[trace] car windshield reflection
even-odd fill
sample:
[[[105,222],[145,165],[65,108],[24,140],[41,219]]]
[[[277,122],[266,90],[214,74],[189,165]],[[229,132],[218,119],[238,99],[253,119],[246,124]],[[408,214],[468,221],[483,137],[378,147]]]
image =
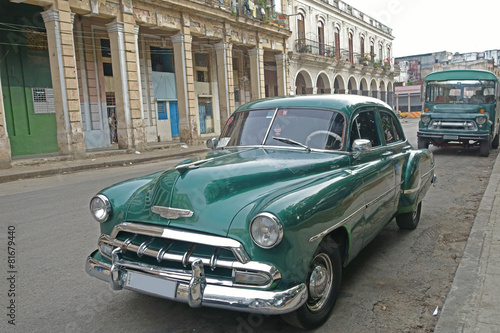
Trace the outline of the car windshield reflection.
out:
[[[243,146],[258,146],[263,145],[267,146],[300,147],[308,149],[331,150],[342,150],[344,145],[345,116],[341,112],[328,110],[294,109],[274,109],[272,110],[252,110],[237,112],[229,119],[220,139],[218,147]]]

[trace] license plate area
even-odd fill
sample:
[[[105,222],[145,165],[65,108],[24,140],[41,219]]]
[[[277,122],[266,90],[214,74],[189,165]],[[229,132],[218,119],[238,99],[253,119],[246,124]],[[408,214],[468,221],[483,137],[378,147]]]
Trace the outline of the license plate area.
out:
[[[445,140],[458,140],[458,136],[448,135],[444,135],[443,138]]]
[[[175,298],[177,287],[177,282],[164,279],[154,276],[148,275],[141,273],[133,271],[127,271],[127,277],[125,283],[126,288],[150,294],[159,296],[164,298],[173,299]]]

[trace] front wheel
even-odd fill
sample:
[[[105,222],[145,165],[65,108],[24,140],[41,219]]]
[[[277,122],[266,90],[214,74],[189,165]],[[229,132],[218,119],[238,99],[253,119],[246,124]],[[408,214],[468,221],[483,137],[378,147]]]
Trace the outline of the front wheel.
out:
[[[328,318],[333,308],[339,294],[342,270],[342,266],[340,252],[337,244],[332,240],[328,241],[324,240],[318,248],[311,262],[307,279],[306,284],[308,288],[308,299],[301,307],[293,312],[281,315],[288,324],[305,329],[313,329],[322,325]]]
[[[480,155],[486,157],[488,157],[490,152],[490,144],[489,140],[484,140],[480,141]]]
[[[401,229],[410,230],[415,230],[419,222],[421,213],[421,207],[422,203],[419,203],[414,209],[412,212],[404,213],[400,214],[396,217],[396,221],[399,228]]]

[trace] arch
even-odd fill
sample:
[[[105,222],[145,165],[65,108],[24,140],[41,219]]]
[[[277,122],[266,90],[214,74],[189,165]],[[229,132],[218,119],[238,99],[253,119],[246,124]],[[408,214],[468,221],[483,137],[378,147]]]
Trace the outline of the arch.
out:
[[[367,80],[364,78],[362,78],[360,82],[360,87],[361,95],[365,96],[369,96],[369,88]]]
[[[331,94],[331,84],[328,75],[324,72],[320,72],[318,75],[316,80],[317,94]]]
[[[346,92],[346,86],[343,77],[339,74],[335,77],[334,82],[334,93],[337,94],[345,94]]]
[[[377,87],[378,87],[377,83],[375,79],[372,79],[370,85],[371,96],[375,98],[378,98],[378,92]]]
[[[358,85],[358,84],[354,76],[351,76],[348,81],[348,93],[350,94],[357,95],[359,94]]]
[[[313,90],[313,88],[312,79],[310,74],[307,70],[303,69],[299,71],[298,71],[295,78],[296,94],[297,95],[299,95],[312,94]]]

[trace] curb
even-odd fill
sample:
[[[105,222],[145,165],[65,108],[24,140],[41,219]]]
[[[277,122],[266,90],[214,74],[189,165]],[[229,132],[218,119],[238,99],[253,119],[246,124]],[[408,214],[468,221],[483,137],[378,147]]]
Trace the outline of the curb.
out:
[[[59,163],[77,164],[57,167],[50,161],[40,161],[40,163],[46,165],[46,169],[33,170],[33,162],[29,166],[22,166],[13,169],[19,169],[14,171],[8,170],[10,174],[0,175],[0,183],[8,182],[23,179],[36,178],[53,175],[82,171],[93,169],[101,169],[111,167],[121,166],[133,164],[139,164],[179,157],[194,155],[209,151],[207,148],[195,148],[197,149],[188,150],[172,153],[168,153],[151,156],[136,157],[138,155],[126,156],[117,160],[100,162],[95,162],[88,159],[94,156],[88,156],[88,158],[84,160],[58,160]],[[31,170],[19,170],[23,168],[29,169]],[[99,155],[102,157],[103,153]]]

